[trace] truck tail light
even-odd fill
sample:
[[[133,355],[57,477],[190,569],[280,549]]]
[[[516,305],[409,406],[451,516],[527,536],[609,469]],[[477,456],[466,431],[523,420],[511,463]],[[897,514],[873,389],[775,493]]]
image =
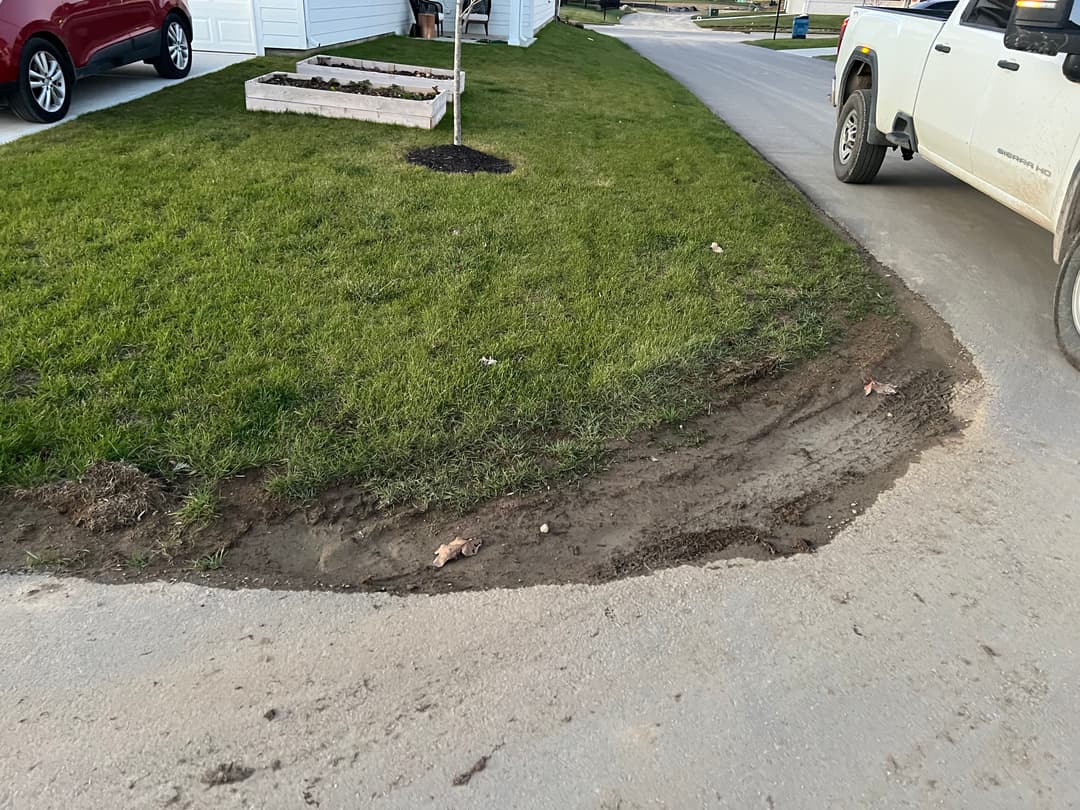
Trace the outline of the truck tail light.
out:
[[[837,50],[837,54],[839,55],[840,50],[846,29],[850,21],[850,17],[848,17],[843,20],[840,30],[838,39]]]

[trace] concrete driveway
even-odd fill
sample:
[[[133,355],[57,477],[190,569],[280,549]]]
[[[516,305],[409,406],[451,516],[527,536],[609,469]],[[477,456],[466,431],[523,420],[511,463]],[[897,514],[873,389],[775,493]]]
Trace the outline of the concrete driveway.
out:
[[[124,67],[103,75],[91,77],[77,84],[70,113],[61,124],[83,114],[114,106],[148,95],[178,82],[160,79],[151,66],[139,64]],[[0,145],[60,124],[46,125],[28,123],[15,116],[9,109],[0,108]],[[211,73],[252,57],[243,55],[203,52],[195,52],[191,72],[188,79]]]
[[[403,599],[366,595],[218,591],[166,584],[114,587],[36,577],[0,578],[0,729],[0,807],[539,808],[1061,808],[1080,805],[1075,764],[1080,745],[1080,430],[1080,379],[1055,352],[1048,318],[1052,268],[1046,235],[924,164],[889,162],[878,186],[855,190],[833,182],[829,160],[828,65],[692,34],[637,32],[621,26],[611,30],[689,84],[951,322],[987,378],[985,389],[960,392],[957,408],[972,421],[965,434],[924,454],[893,487],[820,553],[767,563],[732,561],[607,584]],[[243,781],[208,787],[205,772],[227,762],[252,769],[227,771]]]

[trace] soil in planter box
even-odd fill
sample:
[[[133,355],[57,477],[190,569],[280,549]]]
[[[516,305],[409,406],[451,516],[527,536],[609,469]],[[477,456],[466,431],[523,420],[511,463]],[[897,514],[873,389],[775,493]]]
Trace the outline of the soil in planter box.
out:
[[[387,87],[375,86],[369,81],[343,83],[336,80],[317,77],[295,79],[284,75],[276,74],[262,80],[262,83],[287,86],[315,90],[333,91],[343,93],[384,97],[407,100],[430,100],[436,97],[437,93],[433,91],[410,91],[396,85]]]
[[[499,174],[510,173],[514,167],[509,161],[465,146],[440,145],[432,147],[411,150],[406,156],[407,162],[437,171],[449,173],[475,173],[479,172]]]
[[[337,69],[345,69],[380,73],[388,75],[392,75],[440,80],[446,80],[451,77],[446,76],[437,76],[429,72],[423,71],[419,71],[397,70],[391,71],[370,67],[362,67],[358,65],[333,62],[320,63],[321,66],[330,67]]]

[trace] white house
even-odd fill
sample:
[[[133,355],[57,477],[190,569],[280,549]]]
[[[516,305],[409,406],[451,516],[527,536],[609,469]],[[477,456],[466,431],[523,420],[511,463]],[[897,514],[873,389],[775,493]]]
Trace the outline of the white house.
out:
[[[865,5],[864,0],[815,0],[789,0],[786,6],[786,13],[801,15],[806,14],[849,14],[855,5]]]
[[[907,7],[918,0],[789,0],[785,9],[785,13],[814,15],[815,14],[839,14],[848,15],[855,6],[868,6],[900,8]]]
[[[351,42],[385,34],[406,34],[413,21],[409,0],[189,0],[193,21],[194,44],[199,50],[262,54],[269,48],[303,51]],[[489,31],[490,38],[506,41],[511,45],[527,46],[534,41],[536,32],[555,17],[556,0],[493,0]],[[448,15],[452,16],[453,0],[442,0]]]

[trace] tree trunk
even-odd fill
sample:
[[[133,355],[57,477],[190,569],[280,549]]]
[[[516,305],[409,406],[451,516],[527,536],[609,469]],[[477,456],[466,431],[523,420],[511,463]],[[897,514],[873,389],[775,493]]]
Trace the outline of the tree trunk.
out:
[[[454,127],[453,142],[455,146],[462,146],[460,90],[461,52],[461,30],[462,0],[455,0],[454,33],[453,90],[454,117],[453,121]]]

